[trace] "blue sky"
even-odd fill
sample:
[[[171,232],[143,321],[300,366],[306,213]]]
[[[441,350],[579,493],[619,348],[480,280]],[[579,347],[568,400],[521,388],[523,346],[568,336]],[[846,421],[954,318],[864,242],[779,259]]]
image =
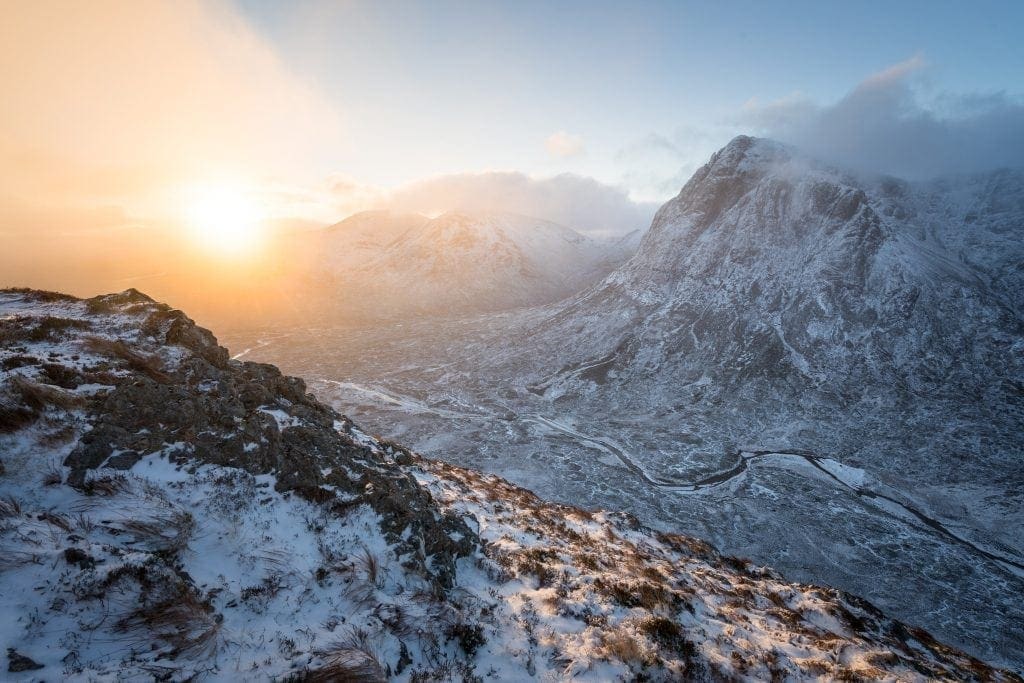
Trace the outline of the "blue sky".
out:
[[[917,58],[906,83],[922,106],[937,109],[953,96],[1002,94],[1010,101],[1019,101],[1024,89],[1024,2],[884,2],[550,3],[392,2],[338,3],[237,0],[240,11],[273,46],[287,66],[336,105],[345,144],[323,149],[317,165],[376,184],[393,185],[436,174],[478,170],[516,170],[535,175],[573,172],[627,187],[636,198],[657,199],[732,135],[750,127],[749,108],[789,98],[826,106],[843,98],[864,79],[891,66]],[[674,141],[674,154],[651,160],[636,152],[654,138]],[[544,141],[561,130],[571,142],[562,156],[550,152]]]
[[[449,209],[515,211],[554,220],[597,235],[646,228],[657,205],[676,194],[698,166],[739,132],[774,137],[836,164],[913,178],[1024,165],[1024,2],[504,2],[336,2],[248,0],[96,0],[86,3],[14,2],[0,26],[0,87],[11,105],[0,108],[0,233],[124,229],[158,223],[171,229],[188,221],[187,197],[239,193],[267,220],[321,226],[368,208],[390,208],[435,214]]]

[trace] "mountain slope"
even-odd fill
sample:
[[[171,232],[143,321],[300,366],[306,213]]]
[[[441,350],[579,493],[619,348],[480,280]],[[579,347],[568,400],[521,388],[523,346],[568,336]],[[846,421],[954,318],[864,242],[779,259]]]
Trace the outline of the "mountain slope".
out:
[[[346,219],[318,237],[316,249],[321,253],[313,278],[327,280],[341,302],[390,314],[489,311],[554,302],[597,281],[631,252],[628,245],[602,245],[562,225],[511,213],[469,214],[452,211],[432,219],[412,215],[383,212],[365,212]]]
[[[430,456],[500,474],[558,500],[628,510],[652,526],[685,531],[805,581],[843,587],[981,657],[1021,668],[1024,615],[1018,598],[1024,586],[1024,336],[1020,307],[1024,236],[1024,173],[1005,171],[920,183],[857,175],[822,164],[771,141],[739,137],[714,156],[657,215],[636,256],[591,289],[557,305],[459,327],[371,330],[319,342],[324,349],[373,347],[374,358],[334,364],[323,355],[281,348],[279,361],[319,382],[320,394],[384,433],[395,434]]]
[[[549,504],[497,478],[422,459],[402,447],[366,435],[351,422],[306,394],[302,380],[282,376],[273,366],[232,361],[211,335],[184,316],[133,291],[84,301],[40,291],[0,291],[0,546],[2,636],[11,680],[121,678],[349,680],[616,679],[643,675],[647,680],[794,678],[1020,680],[938,643],[925,633],[889,619],[865,602],[835,590],[794,584],[681,535],[655,533],[625,516]]]
[[[658,213],[635,258],[532,333],[563,349],[566,370],[543,379],[537,386],[552,395],[629,395],[638,402],[722,401],[771,419],[790,421],[797,415],[835,422],[834,410],[917,423],[948,421],[937,433],[971,454],[967,466],[982,470],[1020,451],[1021,387],[1024,380],[1024,322],[1019,309],[1024,240],[1024,175],[1007,172],[962,181],[952,196],[944,183],[913,185],[886,178],[866,181],[800,157],[794,151],[772,142],[739,137],[720,152]],[[973,435],[982,431],[992,444],[978,451],[971,441],[949,433],[966,426]],[[600,373],[583,377],[572,369],[604,360]],[[946,458],[938,466],[945,474],[964,465]],[[744,426],[734,423],[730,429],[743,440]],[[807,448],[818,445],[790,433]]]
[[[384,210],[375,210],[357,213],[321,231],[312,234],[317,243],[316,247],[322,262],[322,267],[327,267],[332,273],[362,268],[375,259],[404,234],[421,226],[428,221],[427,217],[414,213],[403,213]]]

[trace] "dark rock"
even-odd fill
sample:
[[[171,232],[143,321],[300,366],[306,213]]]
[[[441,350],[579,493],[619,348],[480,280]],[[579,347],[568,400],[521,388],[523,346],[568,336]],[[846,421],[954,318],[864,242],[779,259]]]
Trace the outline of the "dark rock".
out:
[[[76,565],[83,569],[89,568],[95,566],[95,560],[85,552],[78,548],[70,547],[64,550],[64,558],[67,563]]]
[[[182,346],[192,351],[218,368],[225,368],[229,358],[227,350],[217,344],[217,340],[210,331],[198,326],[180,310],[158,310],[148,317],[142,327],[145,332],[163,343]]]
[[[38,663],[26,656],[22,655],[12,648],[7,648],[7,654],[9,662],[8,671],[12,673],[17,673],[21,672],[42,669],[44,665]]]
[[[120,470],[128,470],[142,458],[140,454],[134,451],[125,451],[109,458],[106,462],[104,466],[110,468]]]
[[[396,443],[381,446],[392,457],[358,443],[346,432],[352,423],[308,394],[304,380],[283,375],[276,367],[264,364],[228,362],[227,354],[210,332],[199,327],[179,310],[154,310],[142,323],[143,331],[161,344],[177,344],[194,352],[160,382],[140,371],[120,380],[110,392],[90,398],[91,429],[84,434],[63,463],[72,469],[67,483],[80,488],[86,484],[88,471],[103,467],[128,470],[148,454],[163,451],[170,444],[184,443],[187,448],[174,450],[170,457],[188,467],[203,463],[242,468],[252,474],[276,474],[276,489],[282,493],[292,492],[341,516],[354,506],[369,504],[381,517],[382,529],[391,542],[398,544],[416,570],[434,581],[439,593],[453,584],[456,558],[470,553],[478,540],[462,519],[441,512],[427,491],[398,465],[415,463],[416,456]],[[344,503],[334,492],[344,493]]]

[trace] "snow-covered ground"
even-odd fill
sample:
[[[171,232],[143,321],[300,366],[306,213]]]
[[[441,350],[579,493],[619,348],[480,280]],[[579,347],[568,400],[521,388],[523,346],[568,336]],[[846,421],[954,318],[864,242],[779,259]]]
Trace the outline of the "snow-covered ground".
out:
[[[796,149],[741,136],[717,153],[657,215],[634,257],[596,285],[554,306],[511,313],[367,327],[321,324],[316,331],[299,328],[286,345],[268,346],[257,354],[309,379],[318,395],[383,434],[404,440],[427,455],[505,476],[551,499],[630,511],[652,526],[685,531],[784,571],[792,579],[834,585],[854,592],[978,655],[1021,668],[1024,624],[1020,567],[1024,562],[1023,336],[1021,263],[1024,257],[1024,173],[1007,171],[918,183],[854,174],[803,158]],[[232,335],[230,345],[250,346],[251,334]]]
[[[545,680],[734,680],[859,678],[885,680],[1014,678],[935,642],[927,633],[893,622],[867,603],[833,589],[796,584],[683,535],[655,532],[626,515],[553,504],[497,477],[421,458],[396,444],[379,440],[304,394],[304,385],[265,366],[231,360],[210,336],[179,314],[133,293],[79,302],[34,292],[0,293],[0,645],[7,649],[8,680]]]

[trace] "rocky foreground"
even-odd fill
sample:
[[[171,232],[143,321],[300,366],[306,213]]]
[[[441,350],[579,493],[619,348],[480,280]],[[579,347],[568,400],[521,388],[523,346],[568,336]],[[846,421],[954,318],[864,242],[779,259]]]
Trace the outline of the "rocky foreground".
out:
[[[271,365],[233,361],[207,330],[134,290],[87,300],[26,289],[0,291],[0,638],[10,680],[216,679],[221,680],[929,680],[1022,680],[934,641],[927,633],[892,620],[859,598],[828,588],[788,583],[773,572],[721,554],[700,540],[647,530],[628,516],[549,504],[498,478],[423,459],[401,446],[369,436]]]

